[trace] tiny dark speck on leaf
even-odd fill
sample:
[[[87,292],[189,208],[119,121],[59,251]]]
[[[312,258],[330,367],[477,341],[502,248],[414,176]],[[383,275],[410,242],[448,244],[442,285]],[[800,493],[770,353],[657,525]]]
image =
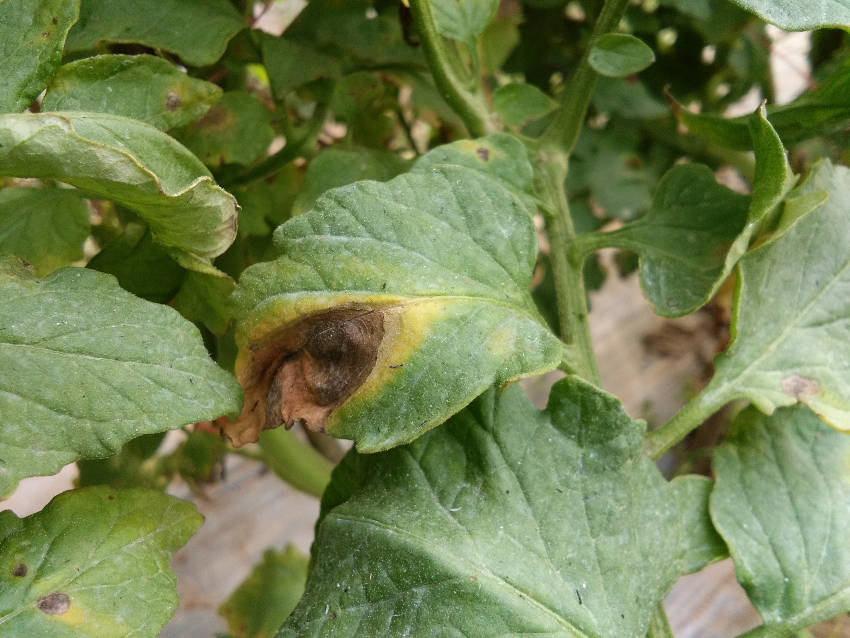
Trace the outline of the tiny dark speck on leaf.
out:
[[[490,153],[488,148],[480,147],[476,149],[476,153],[481,160],[485,162],[489,160]]]
[[[578,601],[579,605],[582,605],[583,603],[580,593],[578,589],[575,589],[575,591]]]
[[[113,500],[115,499],[115,495],[114,494],[110,494],[107,496],[108,500]]]
[[[23,577],[27,574],[28,570],[27,566],[24,563],[19,564],[13,569],[12,574],[15,577]]]
[[[381,289],[384,290],[386,290],[387,284],[387,282],[384,282],[382,285]]]
[[[402,364],[394,364],[389,366],[389,368],[395,369],[396,368],[400,368],[404,366],[403,362]]]
[[[556,488],[556,491],[559,493],[563,493],[563,490],[559,488]]]
[[[179,97],[175,92],[169,91],[166,96],[166,108],[171,111],[175,110],[179,107],[181,102]]]
[[[51,615],[60,615],[66,613],[70,607],[70,598],[65,594],[58,591],[38,599],[37,605],[40,610],[46,614]]]
[[[45,38],[49,37],[50,33],[48,32],[44,32],[40,35],[44,38]]]
[[[53,25],[57,25],[58,23],[58,19],[55,17],[53,17],[51,21]]]

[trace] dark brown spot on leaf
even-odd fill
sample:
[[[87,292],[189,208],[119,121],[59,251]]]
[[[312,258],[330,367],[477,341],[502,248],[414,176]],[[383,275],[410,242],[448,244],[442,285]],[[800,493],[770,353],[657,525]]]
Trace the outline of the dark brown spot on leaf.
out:
[[[53,25],[57,25],[58,23],[58,19],[55,17],[53,17],[51,21]]]
[[[28,569],[24,563],[19,564],[13,569],[12,574],[15,577],[23,577],[27,575]]]
[[[819,394],[821,389],[819,383],[815,380],[802,377],[796,374],[791,374],[782,379],[781,385],[783,393],[800,400],[813,397]]]
[[[262,430],[299,422],[312,431],[322,431],[329,415],[349,398],[365,381],[376,365],[380,346],[384,338],[384,311],[367,308],[342,308],[310,316],[294,325],[288,325],[262,342],[252,346],[252,361],[247,371],[238,375],[245,389],[245,407],[241,418],[223,429],[236,445],[255,441]]]
[[[476,149],[476,153],[481,160],[485,162],[489,160],[490,153],[489,149],[483,147],[479,147]]]
[[[65,593],[55,592],[38,599],[37,605],[40,610],[46,614],[51,615],[60,615],[66,613],[70,607],[70,599]]]
[[[166,108],[170,111],[174,111],[179,107],[181,103],[180,99],[178,95],[172,91],[169,91],[166,96]]]
[[[115,499],[115,495],[114,494],[110,494],[107,496],[108,500],[113,500]]]

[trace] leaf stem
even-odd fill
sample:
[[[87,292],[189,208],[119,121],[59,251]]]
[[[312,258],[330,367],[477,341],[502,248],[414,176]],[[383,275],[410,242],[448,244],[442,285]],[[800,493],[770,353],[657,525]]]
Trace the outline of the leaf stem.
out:
[[[297,489],[320,498],[329,482],[333,465],[323,456],[311,446],[283,427],[274,429],[264,431],[260,437],[258,443],[262,451],[263,459],[269,468],[283,480]]]
[[[479,91],[471,92],[461,78],[447,53],[443,39],[437,30],[429,0],[410,0],[410,9],[431,72],[439,91],[447,102],[463,120],[472,137],[478,137],[495,131],[496,128],[488,109]]]
[[[675,638],[670,626],[663,603],[659,602],[654,608],[652,612],[647,638]]]
[[[561,338],[568,344],[574,346],[575,361],[571,362],[577,373],[593,383],[600,384],[600,378],[590,336],[587,318],[588,313],[581,261],[576,262],[568,259],[568,251],[575,234],[564,189],[567,166],[567,155],[556,149],[543,149],[538,152],[537,181],[538,189],[545,204],[543,208],[551,246],[550,258],[553,276]]]
[[[583,125],[590,100],[594,92],[597,80],[597,73],[590,67],[589,56],[592,48],[598,38],[607,33],[616,31],[630,0],[606,0],[595,23],[592,35],[576,70],[564,91],[561,106],[555,117],[546,129],[540,139],[546,144],[557,145],[567,154],[571,153],[578,139]]]
[[[718,389],[713,387],[713,383],[709,382],[706,387],[683,406],[681,410],[665,424],[647,435],[644,444],[644,453],[654,459],[658,458],[683,439],[686,435],[699,426],[708,418],[727,403],[728,397],[722,388]]]

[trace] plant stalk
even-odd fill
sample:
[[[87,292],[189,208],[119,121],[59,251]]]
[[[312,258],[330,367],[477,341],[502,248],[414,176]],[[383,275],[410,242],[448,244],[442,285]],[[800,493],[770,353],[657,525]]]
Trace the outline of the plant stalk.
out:
[[[675,638],[670,625],[664,607],[663,602],[659,602],[654,608],[650,619],[650,623],[647,638]]]
[[[652,458],[657,459],[679,442],[727,403],[727,397],[723,389],[715,389],[711,381],[706,387],[683,406],[681,410],[665,424],[647,435],[644,444],[644,453]]]
[[[470,92],[458,75],[450,57],[447,53],[443,39],[437,30],[429,0],[410,0],[409,4],[414,23],[420,38],[428,65],[440,93],[448,103],[464,122],[472,137],[477,137],[497,131],[487,107],[479,91]]]
[[[282,479],[297,489],[320,498],[330,480],[333,465],[329,461],[311,446],[283,427],[262,432],[258,442],[263,459],[269,468]]]

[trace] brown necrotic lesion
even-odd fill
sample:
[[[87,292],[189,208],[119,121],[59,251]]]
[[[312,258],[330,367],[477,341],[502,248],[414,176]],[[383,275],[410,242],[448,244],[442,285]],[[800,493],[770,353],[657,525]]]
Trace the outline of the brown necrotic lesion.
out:
[[[365,308],[336,309],[310,316],[293,325],[285,327],[262,343],[252,345],[252,360],[243,383],[247,395],[242,416],[233,428],[226,428],[235,445],[256,440],[262,429],[274,428],[282,424],[289,427],[297,422],[314,431],[321,431],[330,413],[342,404],[364,383],[376,364],[380,345],[384,337],[384,313],[380,310]]]

